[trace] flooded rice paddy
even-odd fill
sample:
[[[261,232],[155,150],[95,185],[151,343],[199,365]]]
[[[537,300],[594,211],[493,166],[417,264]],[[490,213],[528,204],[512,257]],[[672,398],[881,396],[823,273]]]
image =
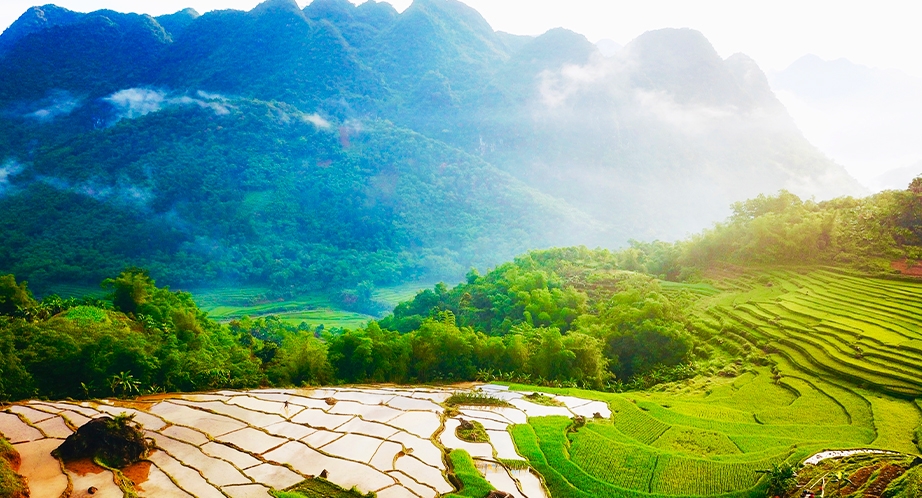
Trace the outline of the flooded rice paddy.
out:
[[[377,493],[379,497],[433,498],[455,490],[447,477],[447,452],[453,449],[466,449],[474,459],[476,467],[494,487],[521,498],[546,498],[547,493],[539,477],[528,469],[509,469],[501,461],[521,459],[506,428],[511,424],[525,423],[528,417],[551,415],[610,417],[610,411],[604,403],[565,396],[554,397],[562,406],[538,405],[500,385],[484,385],[476,388],[509,402],[513,407],[462,407],[449,417],[441,403],[460,388],[369,388],[273,389],[166,395],[129,401],[30,401],[9,406],[0,411],[0,433],[11,442],[23,458],[20,473],[27,477],[33,498],[57,498],[70,489],[72,496],[85,496],[90,487],[96,488],[93,496],[118,497],[123,495],[112,472],[87,460],[62,466],[50,453],[78,427],[96,417],[131,413],[157,449],[145,460],[123,470],[140,497],[189,496],[200,498],[270,498],[269,489],[285,489],[309,477],[322,476],[344,488]],[[489,435],[490,443],[471,443],[458,439],[455,432],[462,418],[481,422]]]

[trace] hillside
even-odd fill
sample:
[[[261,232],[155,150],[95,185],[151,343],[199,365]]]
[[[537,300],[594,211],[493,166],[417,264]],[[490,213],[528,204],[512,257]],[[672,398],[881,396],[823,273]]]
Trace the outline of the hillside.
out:
[[[198,308],[192,295],[159,287],[138,268],[104,281],[105,296],[63,300],[54,296],[35,301],[24,284],[7,275],[0,282],[0,399],[129,397],[156,393],[156,400],[130,406],[156,427],[175,418],[194,432],[219,419],[249,436],[220,435],[215,438],[257,456],[278,445],[310,446],[318,455],[291,463],[303,478],[321,461],[327,466],[374,464],[370,447],[398,451],[372,417],[404,422],[398,408],[381,406],[396,395],[392,384],[433,384],[473,381],[499,383],[431,409],[446,416],[425,415],[444,448],[441,471],[387,465],[384,472],[399,480],[397,469],[434,488],[413,493],[431,497],[461,487],[460,496],[477,496],[491,487],[520,490],[522,496],[579,497],[758,497],[770,489],[787,498],[826,484],[827,496],[912,496],[920,487],[922,364],[922,283],[914,276],[920,244],[912,228],[919,225],[917,180],[908,189],[822,203],[804,202],[787,192],[734,205],[734,216],[707,232],[676,244],[638,242],[620,252],[576,247],[531,251],[482,275],[473,270],[453,289],[441,283],[396,306],[390,316],[350,330],[288,323],[281,317],[237,318],[219,324]],[[9,408],[22,416],[0,416],[0,430],[31,457],[71,427],[49,421],[78,403],[32,403]],[[157,435],[158,447],[193,466],[208,464],[207,486],[266,485],[281,488],[295,484],[301,477],[247,472],[231,484],[212,470],[228,453],[200,455],[180,444],[205,444],[206,437],[179,429]],[[150,461],[180,484],[206,485],[161,454]],[[461,417],[480,423],[491,442],[461,441]],[[387,388],[367,388],[282,389],[341,384],[391,383]],[[367,490],[384,489],[395,481],[372,472],[378,480],[362,484]],[[826,450],[890,451],[812,458]],[[168,395],[164,392],[205,390],[206,396]],[[82,408],[121,410],[107,403],[90,403]],[[296,417],[283,399],[307,410]],[[271,455],[285,461],[293,454],[277,449]],[[526,476],[541,475],[545,487]],[[358,414],[370,420],[347,422]]]
[[[540,229],[548,224],[571,226],[574,231],[590,227],[588,218],[562,202],[535,191],[478,158],[387,122],[366,122],[360,129],[301,112],[286,104],[208,96],[176,97],[153,91],[137,91],[115,96],[109,119],[118,122],[100,130],[64,138],[37,131],[51,143],[35,152],[27,165],[11,160],[0,204],[0,224],[7,240],[0,249],[0,267],[26,277],[40,290],[53,283],[98,281],[129,266],[144,266],[166,281],[183,286],[219,281],[264,283],[278,289],[337,289],[367,281],[382,285],[428,278],[453,278],[473,265],[486,266],[496,258],[561,240],[561,236]]]
[[[631,238],[677,238],[726,216],[728,203],[782,188],[820,198],[862,192],[855,182],[805,140],[771,92],[760,69],[743,54],[721,59],[702,34],[691,30],[662,30],[643,34],[612,58],[605,58],[581,35],[561,29],[526,38],[495,32],[477,12],[454,0],[419,0],[401,14],[385,3],[321,0],[300,10],[293,0],[269,0],[249,12],[217,11],[201,15],[189,9],[159,18],[104,10],[83,14],[52,6],[30,8],[0,38],[0,197],[4,245],[0,269],[26,279],[42,294],[54,284],[92,284],[131,265],[146,266],[160,281],[189,288],[223,283],[269,286],[280,295],[315,288],[352,289],[364,281],[383,286],[423,279],[459,279],[468,268],[492,266],[528,249],[573,243],[617,247]]]

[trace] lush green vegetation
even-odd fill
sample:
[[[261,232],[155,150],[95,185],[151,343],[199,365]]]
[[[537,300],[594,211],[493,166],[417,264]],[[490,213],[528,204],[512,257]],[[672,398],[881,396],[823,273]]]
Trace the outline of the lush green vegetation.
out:
[[[20,299],[16,312],[0,316],[0,396],[6,399],[19,399],[36,396],[59,398],[122,395],[130,395],[168,390],[191,390],[212,388],[257,386],[264,377],[257,350],[244,344],[233,330],[209,319],[197,308],[190,295],[156,287],[147,274],[139,270],[130,270],[104,283],[111,291],[110,300],[61,300],[55,296],[47,297],[40,302]]]
[[[364,327],[370,321],[379,318],[383,309],[390,310],[399,303],[413,298],[420,289],[433,286],[432,282],[417,282],[369,289],[369,294],[363,303],[356,302],[351,305],[345,302],[350,298],[350,291],[343,291],[337,296],[332,296],[327,292],[315,291],[287,296],[281,295],[269,287],[234,286],[190,290],[197,304],[213,319],[223,322],[249,317],[275,316],[285,323],[297,326],[303,322],[314,327],[351,329]]]
[[[746,201],[732,204],[733,213],[725,222],[677,244],[635,243],[625,254],[632,254],[632,263],[624,268],[660,275],[669,280],[687,280],[717,264],[726,263],[748,266],[757,265],[826,265],[851,268],[866,274],[894,274],[894,267],[910,271],[922,256],[922,177],[913,181],[906,190],[890,190],[862,198],[845,197],[821,202],[805,201],[784,190],[773,196],[762,195]]]
[[[592,289],[594,298],[570,285],[562,288],[555,272],[536,266],[531,255],[516,262],[450,291],[442,284],[399,306],[394,316],[356,330],[294,325],[274,316],[236,319],[221,325],[198,308],[190,294],[157,287],[145,271],[132,269],[104,282],[106,298],[63,299],[51,295],[37,303],[24,285],[7,276],[3,281],[8,311],[0,319],[0,368],[4,373],[0,394],[6,398],[127,395],[172,390],[185,390],[340,382],[421,382],[484,379],[498,375],[556,385],[621,386],[610,382],[616,375],[644,373],[664,363],[680,363],[690,349],[691,337],[683,322],[670,322],[668,316],[681,316],[675,301],[656,291],[657,283],[652,278],[617,271],[609,265],[598,271],[603,282]],[[431,307],[423,315],[406,316],[405,310],[417,310],[432,296],[462,295],[466,285],[499,299],[511,299],[517,311],[493,330],[488,322],[471,319],[478,310],[469,307],[457,310],[471,325],[459,325],[450,305]],[[532,254],[549,265],[563,263],[561,256],[573,251],[551,251]],[[549,313],[569,319],[573,324],[562,331],[545,320]],[[606,261],[613,256],[606,251],[573,250],[591,259]],[[604,301],[602,284],[623,290],[613,299]],[[498,276],[518,275],[516,285],[492,284]],[[412,331],[389,328],[398,321],[418,324]],[[567,296],[556,302],[548,296]],[[528,317],[534,311],[538,324]]]
[[[350,490],[346,490],[322,478],[317,478],[309,479],[295,485],[283,491],[274,490],[272,493],[276,498],[372,498],[374,493],[362,494],[354,489]]]
[[[453,497],[478,498],[482,498],[494,489],[484,478],[476,468],[472,459],[467,451],[461,449],[457,449],[449,452],[449,457],[452,467],[452,473],[460,482],[459,490],[457,492],[447,495]]]
[[[469,392],[463,391],[453,394],[445,400],[444,405],[450,407],[465,406],[505,407],[503,406],[510,406],[508,402],[504,400],[485,393],[477,392]]]
[[[489,436],[481,423],[477,421],[472,421],[464,420],[456,430],[456,435],[460,440],[476,443],[484,443],[489,442]]]
[[[342,309],[374,315],[388,308],[373,299],[375,287],[413,282],[422,278],[459,278],[467,268],[489,264],[548,240],[536,229],[541,222],[569,217],[565,210],[477,158],[387,123],[365,123],[361,133],[344,141],[349,132],[328,124],[320,127],[295,107],[259,101],[238,101],[224,115],[198,106],[179,106],[133,119],[122,120],[110,128],[79,136],[57,136],[55,128],[34,128],[46,143],[28,167],[12,177],[0,198],[0,232],[6,242],[0,248],[0,269],[27,279],[43,294],[56,283],[94,283],[131,265],[144,266],[159,280],[184,287],[221,284],[269,286],[279,298],[321,290]]]
[[[27,495],[27,487],[22,478],[15,471],[19,464],[19,455],[6,439],[0,437],[0,496],[12,498],[25,498]]]

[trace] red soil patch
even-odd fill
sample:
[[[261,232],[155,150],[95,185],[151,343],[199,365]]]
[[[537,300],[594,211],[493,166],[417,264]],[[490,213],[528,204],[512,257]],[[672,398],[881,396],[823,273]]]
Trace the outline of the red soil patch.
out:
[[[889,485],[894,480],[904,473],[906,469],[902,467],[888,464],[881,469],[877,478],[869,485],[864,494],[865,498],[879,498]]]
[[[852,483],[842,488],[840,494],[844,496],[852,494],[865,484],[872,473],[876,471],[881,465],[874,465],[872,466],[860,468],[850,476],[848,480]]]
[[[99,466],[90,459],[84,458],[65,463],[65,468],[69,471],[79,476],[83,476],[89,474],[98,474],[107,471],[103,467]]]
[[[151,466],[151,462],[147,461],[140,461],[131,465],[122,470],[123,475],[130,480],[137,486],[147,481],[148,479]]]
[[[922,277],[922,264],[911,263],[907,259],[892,261],[890,267],[904,275],[906,275]]]

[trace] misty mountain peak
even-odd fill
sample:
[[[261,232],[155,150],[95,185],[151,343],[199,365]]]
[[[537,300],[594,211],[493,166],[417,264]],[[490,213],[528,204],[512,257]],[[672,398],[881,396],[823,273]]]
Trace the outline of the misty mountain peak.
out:
[[[560,65],[565,63],[576,64],[585,64],[591,55],[597,52],[597,47],[590,42],[585,36],[564,28],[554,28],[539,36],[526,45],[517,53],[515,57],[530,57],[534,59],[544,61],[547,67]]]
[[[623,49],[622,45],[610,39],[602,39],[595,43],[596,45],[603,56],[607,57],[611,57],[617,54]]]
[[[461,89],[476,85],[475,81],[493,72],[496,66],[509,57],[505,44],[477,11],[456,0],[416,0],[408,9],[398,16],[396,22],[377,39],[383,47],[380,65],[389,80],[401,84],[416,85],[419,76],[430,71],[436,71],[448,78],[453,88]]]
[[[354,19],[354,14],[358,7],[347,0],[314,0],[302,10],[309,19],[327,19],[335,25],[341,22],[352,22]]]
[[[256,15],[275,14],[280,13],[295,14],[299,17],[305,17],[299,6],[297,5],[296,0],[265,0],[254,8],[250,13]]]
[[[404,14],[411,13],[424,12],[429,16],[436,18],[441,22],[451,23],[477,34],[491,38],[495,36],[494,30],[478,11],[457,0],[415,0]]]
[[[727,67],[736,79],[741,89],[752,98],[754,102],[764,107],[779,107],[780,103],[775,96],[772,90],[767,77],[755,60],[742,53],[736,53],[727,58],[725,62]]]
[[[374,0],[368,0],[356,7],[356,18],[362,22],[366,23],[380,29],[393,23],[399,14],[393,6],[386,2],[378,2]]]
[[[712,45],[701,32],[687,28],[676,29],[669,28],[645,32],[625,47],[625,55],[636,64],[635,85],[644,89],[665,91],[673,95],[676,101],[682,103],[695,102],[710,105],[720,105],[748,100],[742,93],[736,80]]]
[[[48,5],[31,7],[0,35],[0,55],[8,49],[19,40],[29,35],[50,27],[71,24],[81,19],[85,15],[54,5]]]
[[[196,19],[201,16],[196,10],[191,8],[187,8],[173,14],[165,15],[156,17],[155,20],[174,38],[180,34]]]

